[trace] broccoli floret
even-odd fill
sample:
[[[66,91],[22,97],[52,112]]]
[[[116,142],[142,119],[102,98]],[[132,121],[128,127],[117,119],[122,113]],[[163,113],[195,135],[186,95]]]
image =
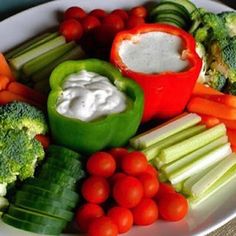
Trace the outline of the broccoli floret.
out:
[[[224,75],[222,75],[219,71],[213,70],[208,70],[206,76],[205,74],[207,84],[211,87],[217,90],[222,91],[224,88],[226,84],[227,80]]]
[[[236,12],[234,11],[227,11],[225,12],[219,13],[218,15],[222,20],[223,21],[226,28],[229,36],[231,37],[236,36]]]
[[[0,127],[4,127],[6,129],[19,129],[24,130],[32,137],[33,137],[37,134],[44,134],[47,132],[48,128],[45,117],[43,113],[43,112],[32,106],[26,103],[20,102],[14,102],[1,106],[0,107]]]
[[[15,181],[19,176],[19,179],[23,180],[29,177],[34,176],[34,171],[36,167],[37,161],[42,159],[44,156],[44,151],[42,145],[36,140],[31,138],[24,130],[14,129],[8,129],[2,128],[0,131],[0,183],[10,183]]]
[[[193,34],[196,30],[202,23],[202,19],[203,15],[207,12],[206,9],[202,8],[198,8],[194,10],[191,14],[192,25],[191,26],[189,30],[189,32]]]

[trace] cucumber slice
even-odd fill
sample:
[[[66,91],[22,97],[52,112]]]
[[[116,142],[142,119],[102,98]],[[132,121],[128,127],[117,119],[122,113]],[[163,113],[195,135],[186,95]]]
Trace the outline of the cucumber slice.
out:
[[[152,145],[147,148],[143,149],[142,151],[146,156],[148,160],[152,160],[153,158],[157,158],[158,160],[158,156],[163,148],[165,148],[177,143],[193,136],[205,130],[207,128],[203,125],[196,125],[198,126],[191,127],[184,130],[168,137],[163,140],[156,143]]]
[[[187,0],[177,0],[179,1],[173,0],[161,0],[161,3],[174,3],[179,5],[183,7],[188,11],[189,15],[197,8],[191,1]]]
[[[8,214],[4,214],[2,218],[3,220],[3,222],[16,228],[40,234],[54,235],[58,235],[61,233],[61,229],[48,225],[44,225],[32,223],[27,221],[21,220],[12,216]]]
[[[33,223],[44,225],[50,225],[56,228],[63,229],[64,229],[67,224],[67,221],[57,218],[46,215],[40,213],[34,212],[21,208],[18,207],[12,204],[11,204],[8,210],[7,214],[13,217],[17,218],[21,220],[27,221]]]
[[[159,157],[160,158],[162,162],[166,163],[166,164],[176,160],[183,156],[204,146],[216,139],[222,136],[226,135],[226,128],[224,124],[219,124],[196,135],[183,141],[176,144],[170,147],[168,147],[162,150]]]
[[[162,13],[158,14],[155,18],[155,22],[164,23],[169,23],[167,24],[171,23],[175,24],[178,27],[183,28],[187,28],[188,25],[187,24],[185,20],[177,15],[171,14]]]

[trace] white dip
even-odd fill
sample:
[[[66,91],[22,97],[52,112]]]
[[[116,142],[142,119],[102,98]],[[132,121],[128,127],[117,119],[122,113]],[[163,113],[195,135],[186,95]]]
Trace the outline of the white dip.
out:
[[[126,108],[126,96],[121,92],[110,82],[108,78],[93,72],[89,72],[85,70],[83,70],[78,73],[72,74],[65,79],[66,82],[63,85],[63,91],[57,102],[57,112],[67,117],[79,119],[83,121],[90,121],[105,115],[124,111]]]
[[[130,69],[137,72],[148,73],[148,74],[155,73],[159,73],[167,71],[177,72],[182,71],[186,69],[188,65],[188,61],[181,59],[182,50],[183,50],[182,40],[180,37],[163,32],[149,32],[134,36],[129,40],[123,40],[119,48],[119,55],[124,64]]]

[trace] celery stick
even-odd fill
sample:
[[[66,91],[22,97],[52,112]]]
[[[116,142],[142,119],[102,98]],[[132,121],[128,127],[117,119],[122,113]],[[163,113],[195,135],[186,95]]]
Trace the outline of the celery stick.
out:
[[[218,164],[218,165],[213,168],[205,175],[191,187],[191,192],[194,197],[197,197],[203,193],[211,186],[220,178],[230,169],[234,166],[236,165],[236,154],[234,153],[232,153],[232,154],[228,156],[219,163]]]
[[[192,113],[189,113],[177,119],[174,119],[171,123],[170,121],[160,126],[158,126],[148,131],[138,135],[130,139],[130,145],[137,149],[142,149],[147,147],[170,136],[190,127],[200,122],[201,121],[201,117],[196,114]]]
[[[219,146],[224,144],[228,142],[228,137],[225,135],[215,140],[203,147],[188,154],[180,159],[165,165],[161,167],[162,171],[167,175],[169,175],[174,172],[188,164],[195,161],[198,157],[208,153],[209,151],[213,150]]]
[[[159,169],[165,164],[157,157],[158,158],[153,159],[153,163],[156,168]]]
[[[70,60],[81,59],[85,57],[85,53],[79,45],[77,45],[77,46],[63,55],[62,56],[51,63],[44,68],[40,70],[36,73],[32,75],[32,80],[36,82],[47,79],[47,81],[52,71],[56,66],[65,61]]]
[[[159,172],[159,176],[158,179],[160,182],[164,182],[168,181],[167,177],[165,176],[166,175],[161,172]]]
[[[226,134],[226,128],[224,124],[220,124],[218,125],[213,127],[203,132],[185,140],[174,145],[170,147],[168,147],[162,150],[159,157],[166,164],[176,160],[185,155],[201,147],[202,147],[216,139]]]
[[[158,156],[160,152],[162,149],[170,146],[195,135],[201,132],[206,129],[205,125],[196,125],[198,126],[191,127],[186,129],[171,136],[148,147],[142,150],[142,152],[146,155],[148,160],[150,160]]]
[[[9,59],[13,57],[16,57],[40,45],[57,36],[58,36],[58,33],[56,32],[52,33],[47,33],[40,35],[39,36],[32,39],[24,43],[12,50],[6,53],[6,57]]]
[[[183,186],[184,181],[183,181],[181,182],[180,182],[171,186],[175,187],[174,188],[176,192],[182,192]]]
[[[221,160],[230,154],[232,151],[230,147],[230,143],[225,143],[227,144],[222,145],[219,147],[210,152],[205,155],[199,157],[198,159],[191,163],[174,172],[167,176],[172,184],[174,184],[178,183],[199,172],[200,171],[205,169],[213,165]]]
[[[25,75],[28,76],[29,76],[41,69],[45,67],[49,64],[51,63],[58,58],[59,58],[64,54],[76,46],[75,42],[71,41],[73,42],[71,42],[64,44],[61,45],[53,49],[48,51],[24,64],[22,69]]]
[[[222,187],[224,186],[231,181],[236,178],[236,165],[235,165],[230,169],[220,178],[209,188],[201,195],[198,197],[194,197],[192,196],[188,198],[188,200],[190,204],[191,207],[193,208],[197,206],[202,202],[208,198],[213,194],[220,189],[224,188]]]
[[[28,51],[16,57],[9,59],[10,64],[13,68],[17,70],[21,68],[25,63],[31,60],[48,51],[60,45],[65,44],[65,38],[62,36],[57,36],[57,37],[50,40],[40,45],[35,47]]]

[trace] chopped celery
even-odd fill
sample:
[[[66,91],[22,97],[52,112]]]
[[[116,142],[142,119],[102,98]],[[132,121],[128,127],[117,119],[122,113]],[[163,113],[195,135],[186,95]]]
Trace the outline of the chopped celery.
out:
[[[75,47],[75,41],[74,43],[73,41],[68,43],[60,45],[59,46],[52,49],[35,58],[24,64],[22,69],[25,75],[28,76],[29,76],[41,69],[46,67],[47,65],[51,63],[58,58],[59,58],[64,54]]]
[[[42,44],[41,44],[22,54],[13,58],[9,59],[9,61],[11,65],[14,69],[18,70],[27,62],[50,50],[60,45],[65,44],[65,38],[62,36],[58,36],[46,42]]]
[[[197,206],[203,201],[205,200],[213,194],[220,189],[224,190],[221,188],[231,181],[236,178],[236,165],[235,165],[230,169],[220,178],[204,192],[204,193],[197,197],[192,197],[194,196],[189,197],[188,200],[190,204],[193,208]]]
[[[199,157],[198,159],[193,162],[192,162],[167,176],[171,183],[174,184],[178,183],[199,172],[200,171],[205,169],[211,166],[220,161],[230,154],[232,151],[230,147],[230,143],[227,143],[223,145],[204,155]]]
[[[130,139],[130,145],[137,149],[142,149],[147,147],[170,136],[190,127],[200,122],[201,121],[201,117],[196,114],[192,113],[188,113],[181,116],[177,119],[176,118],[152,129],[148,131],[138,135]]]
[[[142,150],[142,151],[146,156],[148,160],[150,160],[158,156],[158,155],[162,149],[170,146],[188,138],[201,132],[207,128],[203,125],[196,125],[198,126],[191,127],[186,129],[160,141]]]
[[[176,192],[182,192],[183,186],[183,182],[180,182],[174,185],[173,186]]]
[[[203,193],[211,186],[220,178],[231,168],[236,165],[236,154],[234,153],[232,153],[232,154],[228,156],[219,163],[213,168],[205,175],[191,187],[191,192],[194,197],[197,197]]]
[[[213,150],[219,146],[224,144],[228,142],[228,137],[225,135],[215,140],[199,149],[194,151],[175,161],[162,166],[162,170],[165,174],[169,175],[174,172],[186,165],[190,163],[195,161],[198,157],[203,155],[206,154],[212,150]]]
[[[226,128],[224,124],[219,124],[190,138],[187,139],[172,146],[166,148],[162,150],[159,156],[161,160],[165,163],[169,163],[176,160],[185,155],[201,147],[202,147],[216,139],[226,134]]]
[[[164,182],[168,181],[167,177],[165,175],[165,173],[164,175],[161,171],[159,174],[158,180],[159,179],[160,182]]]
[[[154,159],[153,160],[153,165],[158,169],[160,169],[164,164],[158,157]]]

